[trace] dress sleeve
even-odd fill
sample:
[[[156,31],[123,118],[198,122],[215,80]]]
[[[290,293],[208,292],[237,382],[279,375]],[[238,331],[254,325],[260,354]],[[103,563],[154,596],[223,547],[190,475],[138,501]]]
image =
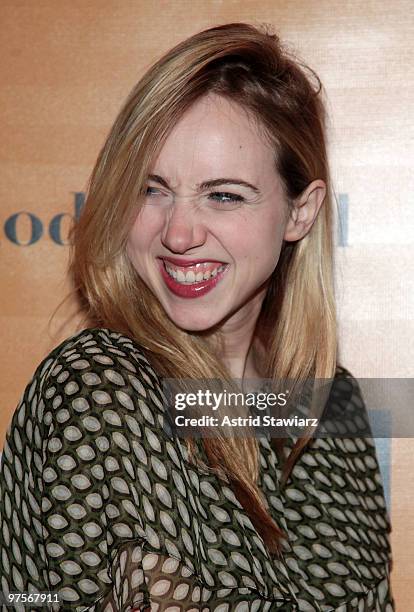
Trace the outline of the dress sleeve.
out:
[[[330,439],[340,463],[327,476],[331,478],[333,486],[330,491],[338,505],[335,514],[337,528],[341,530],[341,522],[347,521],[346,531],[349,538],[348,550],[354,554],[356,561],[353,565],[356,580],[362,584],[367,591],[356,604],[371,610],[390,612],[396,608],[391,586],[391,576],[393,561],[390,537],[392,529],[390,517],[385,500],[383,481],[367,408],[358,380],[346,369],[338,366],[332,393],[330,414],[338,435]],[[341,484],[341,489],[335,492],[336,484]],[[341,500],[346,500],[347,504],[340,506]]]
[[[60,610],[66,601],[74,610],[85,610],[110,589],[111,578],[108,572],[106,521],[106,508],[109,501],[106,497],[104,488],[107,456],[111,448],[105,411],[111,409],[103,403],[105,382],[98,374],[92,360],[82,359],[77,349],[85,350],[80,343],[68,343],[67,347],[57,355],[53,354],[38,369],[16,410],[6,436],[0,476],[0,561],[1,587],[6,596],[11,591],[53,593],[52,600],[58,595],[62,602],[51,607]]]
[[[0,474],[0,565],[1,589],[7,597],[8,592],[50,592],[59,596],[60,603],[51,604],[52,610],[96,611],[167,610],[171,602],[195,601],[188,595],[194,585],[193,568],[186,568],[172,548],[171,555],[160,544],[161,537],[150,524],[151,513],[155,507],[153,496],[158,494],[164,501],[168,494],[162,462],[156,456],[161,447],[160,403],[155,392],[156,382],[148,362],[131,359],[131,355],[117,347],[105,346],[92,335],[83,333],[81,339],[52,356],[39,367],[16,410],[6,436]],[[164,523],[173,521],[166,508]]]

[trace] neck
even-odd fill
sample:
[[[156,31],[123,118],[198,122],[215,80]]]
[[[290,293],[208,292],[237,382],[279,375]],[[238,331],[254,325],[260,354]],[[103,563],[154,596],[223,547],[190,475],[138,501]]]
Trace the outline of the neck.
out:
[[[264,296],[261,292],[253,298],[245,307],[233,315],[220,326],[219,333],[223,344],[220,348],[222,360],[231,373],[233,377],[237,379],[252,378],[261,378],[259,354],[260,356],[261,344],[259,339],[255,334],[255,330]]]

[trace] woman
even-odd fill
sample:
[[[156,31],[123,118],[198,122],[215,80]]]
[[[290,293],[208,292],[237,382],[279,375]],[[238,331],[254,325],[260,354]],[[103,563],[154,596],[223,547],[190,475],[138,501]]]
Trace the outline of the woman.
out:
[[[4,448],[1,477],[0,571],[3,591],[38,591],[59,594],[53,609],[102,610],[391,610],[389,523],[373,441],[368,438],[315,438],[309,429],[301,439],[222,435],[181,438],[168,432],[169,415],[162,379],[219,379],[231,385],[233,379],[333,379],[331,396],[340,410],[364,410],[357,382],[338,363],[332,272],[332,210],[319,79],[285,53],[276,36],[239,22],[206,30],[179,44],[154,65],[137,84],[115,122],[93,171],[84,210],[74,233],[72,277],[90,326],[60,345],[40,364],[13,418]],[[351,392],[344,406],[343,389]],[[324,404],[313,403],[320,415]]]

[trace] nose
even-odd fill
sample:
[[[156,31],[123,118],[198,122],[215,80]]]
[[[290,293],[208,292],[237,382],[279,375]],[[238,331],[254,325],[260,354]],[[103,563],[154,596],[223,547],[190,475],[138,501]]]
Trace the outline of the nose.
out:
[[[184,253],[189,250],[200,246],[205,243],[207,236],[207,231],[197,212],[196,207],[180,204],[176,201],[171,207],[166,216],[161,239],[162,244],[172,252],[179,253]]]

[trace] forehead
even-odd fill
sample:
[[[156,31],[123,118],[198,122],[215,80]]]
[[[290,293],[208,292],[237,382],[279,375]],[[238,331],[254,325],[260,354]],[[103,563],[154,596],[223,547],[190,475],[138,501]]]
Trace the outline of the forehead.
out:
[[[275,176],[275,154],[266,137],[264,131],[250,115],[239,105],[222,97],[209,95],[202,98],[187,110],[166,138],[157,158],[152,166],[152,170],[177,182],[187,179],[204,181],[208,178],[236,177],[257,182],[269,175]]]

